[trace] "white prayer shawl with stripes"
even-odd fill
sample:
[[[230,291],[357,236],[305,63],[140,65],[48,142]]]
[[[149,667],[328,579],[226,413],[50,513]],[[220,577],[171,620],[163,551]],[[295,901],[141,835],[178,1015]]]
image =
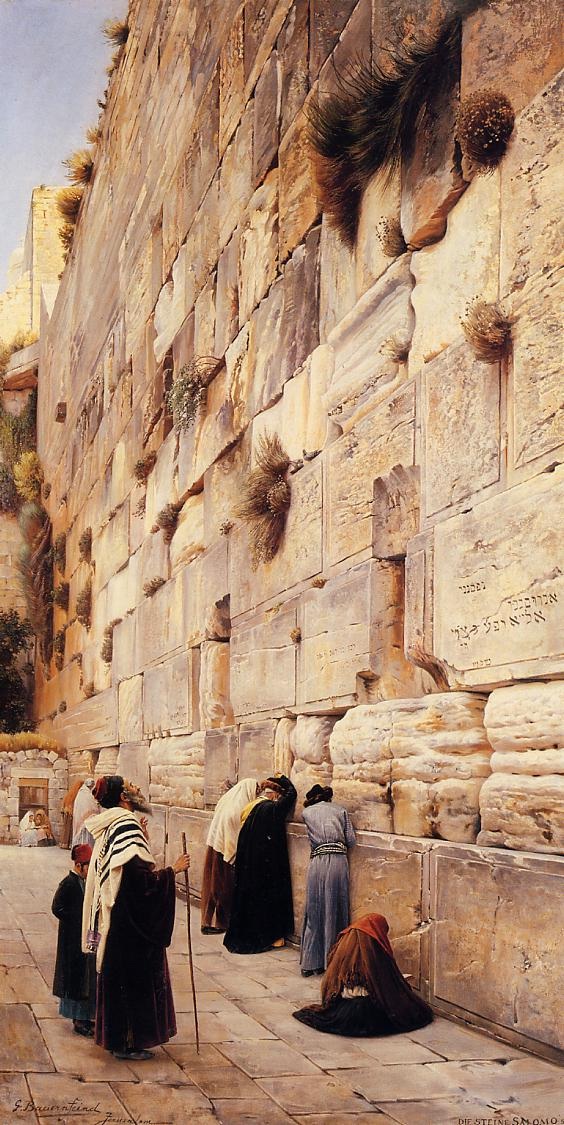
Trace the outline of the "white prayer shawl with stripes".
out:
[[[101,935],[96,957],[96,969],[100,973],[111,917],[111,912],[120,888],[123,866],[135,856],[155,866],[154,860],[136,814],[121,807],[114,807],[89,818],[85,824],[95,841],[87,877],[83,910],[82,941],[83,952],[87,952],[88,932],[97,930]]]

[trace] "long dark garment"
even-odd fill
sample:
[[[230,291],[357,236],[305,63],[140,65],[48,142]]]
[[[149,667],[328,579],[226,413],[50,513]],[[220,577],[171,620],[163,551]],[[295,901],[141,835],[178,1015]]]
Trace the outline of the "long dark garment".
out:
[[[57,888],[52,903],[52,912],[59,921],[56,961],[53,984],[53,994],[61,999],[60,1015],[72,1014],[73,1018],[80,1020],[94,1020],[96,985],[95,959],[92,954],[83,954],[81,944],[82,914],[84,898],[84,881],[74,872],[70,872]]]
[[[294,921],[290,869],[288,855],[285,820],[296,799],[296,790],[289,781],[287,792],[276,801],[260,800],[250,812],[240,831],[235,862],[235,882],[229,927],[224,939],[225,948],[235,953],[259,953],[268,950],[274,942],[293,933]]]
[[[389,953],[366,932],[351,927],[341,934],[331,953],[328,968],[322,983],[322,1005],[310,1005],[292,1013],[297,1020],[317,1030],[331,1034],[356,1037],[367,1037],[411,1031],[426,1025],[433,1020],[432,1010],[409,986],[396,963],[388,943]]]
[[[349,923],[349,873],[347,849],[355,845],[355,834],[347,811],[339,805],[323,801],[304,808],[303,815],[312,851],[308,873],[300,957],[302,971],[325,970],[329,954],[338,934]],[[343,849],[341,854],[336,853],[337,846]]]
[[[233,865],[225,862],[222,855],[209,845],[206,850],[202,880],[201,901],[201,925],[207,927],[211,927],[215,918],[216,926],[224,931],[229,923],[235,878],[235,870]]]
[[[135,857],[124,865],[120,887],[112,910],[109,930],[101,970],[98,977],[95,1040],[97,1044],[111,1051],[140,1051],[166,1042],[176,1034],[176,1023],[165,947],[170,945],[174,925],[175,905],[175,881],[172,867],[154,872],[150,865]]]

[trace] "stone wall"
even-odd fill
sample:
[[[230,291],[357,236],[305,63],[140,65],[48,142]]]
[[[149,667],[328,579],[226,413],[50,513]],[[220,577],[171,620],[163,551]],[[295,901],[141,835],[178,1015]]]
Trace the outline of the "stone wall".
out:
[[[39,448],[49,483],[54,536],[66,532],[69,611],[55,610],[55,629],[66,629],[63,669],[36,667],[36,719],[66,747],[71,764],[86,750],[104,752],[147,785],[159,809],[159,854],[164,850],[163,818],[192,824],[201,859],[208,817],[226,779],[290,769],[301,793],[313,779],[330,780],[360,829],[376,836],[355,862],[353,906],[369,904],[380,870],[367,857],[383,832],[414,869],[443,839],[453,847],[499,846],[557,851],[559,776],[552,757],[543,759],[542,780],[501,761],[486,733],[497,693],[520,681],[540,681],[529,701],[542,729],[545,682],[562,678],[562,542],[557,533],[563,475],[555,325],[557,59],[553,41],[558,7],[549,0],[541,22],[518,0],[506,35],[503,0],[466,19],[462,40],[461,93],[489,84],[511,90],[517,117],[507,156],[491,176],[462,180],[453,138],[454,101],[440,110],[432,145],[418,138],[401,174],[364,192],[355,249],[349,250],[321,214],[308,155],[305,112],[313,96],[332,87],[334,68],[370,48],[376,61],[389,34],[431,27],[427,6],[280,0],[171,5],[137,0],[130,5],[128,43],[109,89],[94,166],[56,303],[42,331],[39,392]],[[291,461],[290,506],[280,547],[271,561],[252,569],[247,528],[236,512],[264,433],[278,433]],[[493,365],[477,361],[460,327],[468,303],[501,300],[513,323],[510,352]],[[204,406],[190,429],[174,432],[164,393],[185,363],[203,355],[217,358]],[[408,251],[391,261],[377,237],[380,223],[400,217]],[[453,865],[449,894],[466,902],[472,863]],[[529,807],[546,821],[537,833],[522,827]],[[169,535],[158,527],[165,510],[178,521]],[[55,422],[59,402],[66,403],[66,422]],[[517,42],[529,44],[516,71]],[[525,864],[523,878],[534,884],[534,866]]]

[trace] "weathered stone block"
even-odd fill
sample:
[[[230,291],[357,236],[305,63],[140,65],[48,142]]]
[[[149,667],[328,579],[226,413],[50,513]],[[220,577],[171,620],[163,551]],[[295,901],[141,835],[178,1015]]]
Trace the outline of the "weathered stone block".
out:
[[[285,717],[278,721],[275,732],[274,751],[274,766],[275,772],[284,774],[285,776],[290,777],[291,771],[295,756],[295,747],[296,719]]]
[[[167,504],[176,502],[178,498],[175,469],[176,455],[176,436],[172,431],[160,447],[156,463],[148,478],[146,491],[145,524],[146,530],[150,531],[155,522],[158,514]]]
[[[182,644],[183,592],[182,574],[159,588],[153,596],[145,599],[138,608],[136,615],[136,664],[139,671],[160,661],[169,654],[180,648]]]
[[[215,344],[215,306],[216,294],[215,277],[213,274],[200,293],[196,300],[194,310],[194,353],[198,356],[213,356]]]
[[[231,643],[231,701],[236,717],[270,710],[278,710],[293,706],[296,698],[296,647],[290,636],[291,632],[296,626],[296,606],[290,605],[281,610],[263,614],[258,620],[244,628],[233,629]]]
[[[415,323],[409,358],[409,373],[413,374],[452,343],[462,337],[461,319],[465,316],[468,303],[476,298],[488,302],[496,302],[498,295],[500,219],[499,170],[489,176],[475,178],[449,217],[447,232],[442,241],[411,255],[411,270],[416,282],[412,295]],[[440,317],[435,316],[438,308],[442,311]]]
[[[325,215],[322,218],[320,245],[320,300],[319,327],[321,343],[326,342],[331,332],[347,315],[356,303],[355,258],[354,254],[330,226]]]
[[[336,799],[343,803],[353,818],[354,824],[360,828],[381,831],[391,831],[392,817],[390,791],[391,769],[391,749],[390,744],[392,727],[390,714],[371,706],[352,707],[335,725],[329,739],[330,758],[333,764],[333,778],[332,785]]]
[[[484,719],[489,740],[494,750],[491,761],[493,773],[487,783],[481,800],[482,826],[479,842],[521,849],[557,853],[564,849],[564,703],[564,681],[549,683],[518,684],[493,691],[488,700]]]
[[[190,428],[182,431],[179,436],[178,469],[178,494],[185,497],[190,491],[199,491],[205,472],[234,442],[237,435],[234,429],[234,404],[231,398],[228,376],[223,367],[208,386],[206,408]]]
[[[424,509],[428,517],[476,493],[499,480],[501,451],[500,387],[499,364],[485,364],[475,359],[466,343],[449,347],[424,367],[422,372],[424,432],[423,440],[425,467],[422,478]]]
[[[129,556],[129,514],[128,505],[123,505],[102,529],[99,535],[94,535],[92,547],[92,556],[96,565],[96,585],[99,590],[106,584],[110,577],[125,565]]]
[[[248,448],[250,444],[250,431],[244,439],[215,462],[205,474],[203,495],[204,503],[204,531],[206,544],[210,545],[223,537],[226,523],[233,524],[236,510],[240,500],[242,481],[242,475],[245,470],[248,459]]]
[[[301,110],[280,144],[279,153],[280,185],[280,258],[283,262],[300,242],[306,232],[313,224],[319,212],[310,162],[305,114]]]
[[[414,435],[415,398],[413,384],[411,383],[384,402],[368,405],[351,429],[330,445],[327,455],[327,472],[326,531],[329,561],[334,564],[372,546],[374,481],[398,465],[411,466],[414,460]]]
[[[237,230],[227,244],[219,259],[217,269],[216,298],[215,343],[213,354],[222,357],[230,344],[237,334],[239,322],[238,287],[239,240],[241,233]]]
[[[68,750],[80,750],[97,749],[102,745],[118,744],[118,722],[117,689],[108,689],[60,714],[55,722],[57,741]]]
[[[517,118],[514,134],[501,167],[501,231],[500,294],[505,296],[524,285],[528,279],[545,270],[547,265],[559,262],[562,240],[562,218],[559,206],[561,153],[560,116],[562,77],[554,79]]]
[[[154,739],[151,743],[149,754],[150,784],[150,799],[158,804],[191,808],[203,808],[205,738],[203,731],[193,734],[169,738]]]
[[[190,732],[199,729],[199,690],[200,664],[199,649],[190,650],[151,668],[146,668],[143,677],[143,730],[145,738],[178,732]]]
[[[220,174],[219,211],[219,246],[222,250],[229,240],[238,222],[241,208],[250,199],[253,188],[253,107],[249,105],[243,115],[239,126],[223,157]]]
[[[274,765],[274,745],[277,723],[273,720],[264,720],[256,723],[242,723],[239,732],[239,778],[254,777],[261,780],[271,775]]]
[[[119,748],[117,760],[117,772],[140,787],[144,795],[148,798],[149,792],[149,741],[148,742],[122,743]]]
[[[120,743],[135,743],[143,738],[143,708],[142,704],[143,692],[143,676],[139,675],[121,681],[118,687],[118,727]]]
[[[170,560],[172,576],[176,574],[203,551],[205,546],[204,523],[204,496],[203,492],[187,498],[179,514],[177,526],[170,547]]]
[[[244,21],[242,11],[232,26],[227,41],[220,55],[219,76],[219,104],[220,116],[219,151],[222,155],[238,123],[245,104],[244,37]]]
[[[496,850],[489,853],[470,847],[444,845],[431,853],[431,913],[434,923],[431,933],[431,993],[452,1011],[476,1011],[496,1027],[525,1035],[536,1041],[563,1047],[564,1041],[558,1027],[559,988],[557,982],[561,927],[562,861],[544,857],[513,855]],[[536,922],[533,928],[530,923],[533,916]]]
[[[418,467],[396,465],[386,474],[377,478],[374,483],[374,497],[372,543],[375,556],[381,559],[397,559],[405,557],[409,540],[419,531],[420,499],[420,472]]]
[[[228,779],[232,784],[236,782],[237,778],[238,746],[238,735],[237,728],[233,727],[220,730],[206,730],[205,737],[204,788],[204,798],[206,806],[214,806],[225,791],[225,784]]]
[[[274,50],[269,57],[256,84],[254,100],[254,121],[253,172],[255,186],[263,180],[276,159],[278,147],[278,133],[280,108],[279,93],[279,68],[277,54]]]
[[[335,46],[344,27],[355,6],[357,0],[312,0],[311,9],[310,81],[314,82],[324,62]]]
[[[199,644],[209,636],[216,637],[215,626],[218,609],[226,597],[229,590],[227,572],[227,538],[222,536],[217,543],[184,568],[180,577],[184,590],[184,614],[182,629],[184,643],[191,646]]]
[[[182,832],[187,836],[187,844],[191,859],[190,874],[190,887],[192,892],[199,894],[201,890],[204,861],[206,849],[206,842],[211,818],[211,814],[196,809],[170,808],[167,812],[167,840],[165,854],[165,862],[171,865],[182,853]],[[182,875],[177,884],[179,888],[184,886]]]
[[[560,311],[562,306],[564,283],[560,269],[556,268],[533,278],[514,294],[510,304],[514,322],[512,328],[512,372],[513,376],[512,437],[509,455],[516,470],[522,470],[532,462],[532,471],[538,471],[536,459],[542,456],[545,464],[554,459],[555,452],[564,444],[564,411],[562,402],[561,369]]]
[[[279,550],[270,563],[261,564],[254,574],[250,567],[247,529],[243,528],[234,529],[230,535],[230,555],[229,560],[230,574],[231,612],[233,617],[268,600],[277,594],[314,575],[322,569],[322,481],[320,460],[315,460],[311,465],[290,477],[291,499],[283,538]]]
[[[564,482],[563,471],[538,476],[474,507],[472,511],[435,527],[434,578],[434,655],[448,664],[453,686],[499,685],[512,680],[557,673],[563,669],[559,604],[563,594],[562,536],[558,532]]]
[[[372,180],[362,195],[354,257],[357,299],[363,295],[386,271],[390,265],[390,258],[384,254],[379,234],[380,225],[384,216],[389,220],[399,222],[400,208],[400,177],[396,174],[390,183],[384,186],[377,177]]]
[[[516,112],[526,106],[562,66],[561,39],[562,24],[560,7],[556,0],[542,0],[533,11],[526,0],[499,0],[494,6],[481,8],[464,23],[461,86],[461,95],[465,96],[478,88],[498,87],[509,97]]]
[[[200,703],[201,725],[205,730],[230,725],[233,720],[233,713],[230,702],[230,647],[228,643],[216,641],[205,641],[201,646],[200,693]]]
[[[306,792],[315,784],[327,785],[331,783],[333,769],[329,748],[329,738],[336,721],[334,717],[322,717],[311,715],[298,715],[292,742],[294,757],[290,776],[298,792],[298,796],[293,819],[299,821],[303,820],[302,813],[303,803]]]
[[[278,259],[278,173],[275,169],[254,193],[251,198],[241,230],[239,242],[239,322],[242,327],[276,278]]]
[[[296,116],[304,101],[309,87],[308,69],[309,11],[309,0],[297,0],[293,4],[277,41],[277,51],[280,73],[281,134],[283,135]]]

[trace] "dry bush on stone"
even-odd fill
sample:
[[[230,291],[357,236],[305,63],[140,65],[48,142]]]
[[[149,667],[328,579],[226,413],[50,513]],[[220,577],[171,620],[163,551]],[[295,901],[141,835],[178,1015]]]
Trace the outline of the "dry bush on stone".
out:
[[[462,0],[454,14],[445,19],[434,34],[419,33],[386,47],[384,65],[355,58],[336,76],[336,91],[326,98],[314,97],[308,107],[309,139],[313,152],[313,167],[322,207],[332,225],[351,248],[355,243],[362,195],[373,176],[378,176],[386,186],[405,160],[412,155],[417,133],[434,134],[438,110],[447,100],[456,82],[459,68],[462,18],[483,4],[485,0]]]
[[[114,46],[119,48],[123,48],[127,42],[129,35],[129,26],[127,20],[123,20],[118,18],[111,18],[105,21],[103,28],[103,33],[107,40]]]
[[[145,597],[152,597],[165,583],[165,579],[159,576],[153,578],[144,584],[143,589]]]
[[[47,513],[43,507],[35,502],[27,502],[21,508],[18,519],[18,523],[24,542],[18,557],[17,564],[26,606],[27,616],[38,642],[41,658],[46,665],[50,660],[52,649],[53,588],[52,573],[51,522]]]
[[[92,592],[92,584],[90,578],[79,592],[77,596],[76,607],[76,616],[78,621],[84,626],[89,629],[91,624]]]
[[[470,161],[472,169],[479,174],[486,174],[494,170],[504,156],[514,127],[515,117],[512,105],[503,92],[491,88],[471,94],[462,101],[458,114],[456,128],[456,137],[464,156]]]
[[[82,533],[79,538],[78,545],[79,555],[81,560],[89,563],[91,559],[92,537],[92,531],[91,527],[87,527]]]
[[[54,590],[53,597],[53,603],[63,610],[68,610],[69,600],[69,582],[63,582]]]
[[[66,712],[67,708],[67,704],[66,700],[62,700],[59,704],[58,709],[58,713],[62,713]]]
[[[86,698],[90,698],[94,696],[96,692],[94,681],[87,681],[83,686],[83,693]]]
[[[44,480],[44,475],[40,460],[36,452],[32,450],[24,452],[13,468],[14,480],[18,493],[23,501],[34,502],[40,500],[42,487]]]
[[[66,629],[60,629],[55,634],[53,640],[54,663],[58,671],[62,670],[64,663],[65,639]]]
[[[9,515],[14,515],[17,513],[20,501],[14,480],[13,473],[7,465],[0,464],[0,512]]]
[[[158,514],[151,530],[152,534],[162,530],[165,543],[170,543],[176,530],[181,505],[174,503],[168,503]]]
[[[188,429],[195,421],[200,411],[205,407],[207,396],[207,387],[221,365],[221,360],[215,357],[197,357],[188,364],[183,366],[166,396],[167,409],[172,413],[174,426],[177,432]]]
[[[377,232],[379,240],[381,244],[383,253],[390,258],[397,258],[407,251],[407,247],[399,219],[392,218],[381,220],[377,227]]]
[[[155,451],[151,451],[142,458],[136,461],[133,471],[134,476],[136,481],[141,484],[146,483],[150,474],[156,463],[157,455]]]
[[[79,186],[70,186],[60,189],[57,194],[56,201],[57,207],[62,218],[65,222],[73,224],[76,223],[84,191],[83,187]]]
[[[478,300],[468,307],[466,318],[461,323],[463,331],[477,359],[486,363],[494,363],[500,359],[508,348],[511,336],[511,322],[498,303],[491,304]]]
[[[256,458],[256,467],[252,470],[243,487],[243,499],[236,513],[248,527],[252,565],[255,570],[259,564],[270,561],[278,551],[284,531],[287,513],[291,500],[291,489],[286,477],[290,464],[290,460],[277,434],[266,433],[260,437]]]
[[[53,549],[54,560],[61,574],[64,574],[66,566],[66,536],[65,532],[61,532],[55,539]]]
[[[47,753],[53,751],[63,758],[65,754],[61,749],[56,741],[43,734],[29,730],[24,731],[12,734],[0,734],[0,752],[16,753],[30,749],[37,749],[45,751]]]
[[[87,142],[91,145],[98,145],[101,135],[101,126],[99,123],[94,126],[88,127],[86,134],[86,138]]]
[[[112,620],[104,630],[103,639],[100,653],[102,661],[107,664],[111,664],[113,657],[113,632],[115,627],[121,622],[122,618],[117,618]]]
[[[93,172],[93,156],[89,149],[82,149],[77,151],[62,162],[67,169],[67,175],[70,181],[75,185],[85,185],[90,182]]]
[[[410,347],[410,343],[402,340],[395,336],[391,336],[384,341],[380,348],[380,354],[389,358],[398,364],[406,362],[408,358]]]

